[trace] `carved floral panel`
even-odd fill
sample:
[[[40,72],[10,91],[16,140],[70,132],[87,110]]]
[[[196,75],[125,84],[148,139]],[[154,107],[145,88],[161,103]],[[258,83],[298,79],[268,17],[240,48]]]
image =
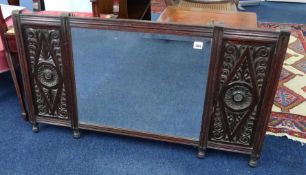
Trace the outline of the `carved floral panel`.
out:
[[[25,41],[25,45],[27,53],[27,62],[28,62],[31,85],[33,96],[33,101],[36,115],[55,118],[64,119],[69,119],[67,107],[67,101],[66,96],[65,85],[63,81],[63,65],[62,60],[60,32],[58,29],[46,29],[24,28]]]
[[[274,50],[274,45],[268,45],[256,44],[251,45],[232,41],[225,40],[223,43],[222,54],[221,53],[222,66],[220,69],[217,95],[214,100],[214,109],[212,115],[212,120],[210,128],[209,139],[211,141],[235,144],[245,146],[251,146],[257,119],[259,115],[258,111],[263,92],[262,88],[267,78],[266,75],[267,75],[269,60]]]

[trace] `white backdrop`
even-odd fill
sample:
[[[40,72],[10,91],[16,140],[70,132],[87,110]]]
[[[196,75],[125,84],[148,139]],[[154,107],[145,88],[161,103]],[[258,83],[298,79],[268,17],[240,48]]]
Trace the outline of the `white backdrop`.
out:
[[[72,11],[77,12],[92,12],[92,9],[90,0],[44,0],[45,4],[45,6],[46,10],[53,11],[64,11],[68,12]]]
[[[1,5],[1,9],[2,13],[4,19],[9,18],[7,17],[11,16],[13,10],[21,10],[25,8],[23,7],[17,6],[13,6],[4,4],[0,4]]]

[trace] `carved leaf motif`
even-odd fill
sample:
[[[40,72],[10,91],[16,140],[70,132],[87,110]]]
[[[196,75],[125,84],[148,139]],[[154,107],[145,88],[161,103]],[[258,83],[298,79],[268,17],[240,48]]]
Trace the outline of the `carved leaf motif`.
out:
[[[242,121],[245,117],[246,116],[246,112],[233,112],[229,110],[227,110],[225,109],[224,111],[226,118],[227,125],[229,129],[229,136],[232,137],[233,137],[234,133],[239,125],[240,125]]]
[[[35,113],[38,115],[56,118],[65,119],[69,119],[67,107],[66,94],[64,89],[62,59],[60,43],[60,31],[56,29],[45,29],[25,28],[24,31],[26,37],[25,41],[28,53],[28,61],[30,68],[31,73],[30,74],[34,96],[35,101],[34,105],[36,109]]]
[[[215,106],[215,111],[212,118],[211,128],[213,128],[210,132],[210,140],[233,143],[243,145],[250,145],[252,141],[253,129],[255,124],[259,99],[261,96],[261,90],[266,78],[267,63],[271,54],[270,53],[273,46],[269,45],[265,46],[250,45],[229,41],[225,41],[223,45],[223,57],[222,55],[223,65],[220,75],[219,92]]]

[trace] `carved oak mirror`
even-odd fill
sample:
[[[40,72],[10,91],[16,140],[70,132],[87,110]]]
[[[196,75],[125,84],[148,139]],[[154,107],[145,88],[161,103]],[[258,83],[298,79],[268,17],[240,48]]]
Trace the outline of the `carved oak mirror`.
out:
[[[251,155],[250,165],[255,166],[261,150],[268,121],[277,87],[277,83],[281,70],[290,34],[286,32],[277,32],[254,30],[232,29],[228,28],[156,23],[130,20],[106,20],[95,18],[85,18],[71,17],[66,15],[58,16],[21,15],[15,12],[13,16],[20,62],[28,107],[29,118],[33,131],[38,132],[38,123],[44,123],[69,127],[73,129],[74,137],[80,138],[79,129],[91,130],[165,141],[195,146],[199,149],[198,156],[203,158],[206,148],[223,150]]]

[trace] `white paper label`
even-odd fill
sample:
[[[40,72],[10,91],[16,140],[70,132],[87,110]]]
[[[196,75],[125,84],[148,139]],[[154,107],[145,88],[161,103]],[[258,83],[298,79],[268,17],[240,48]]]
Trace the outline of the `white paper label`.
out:
[[[193,47],[195,49],[203,49],[203,42],[195,41]]]

